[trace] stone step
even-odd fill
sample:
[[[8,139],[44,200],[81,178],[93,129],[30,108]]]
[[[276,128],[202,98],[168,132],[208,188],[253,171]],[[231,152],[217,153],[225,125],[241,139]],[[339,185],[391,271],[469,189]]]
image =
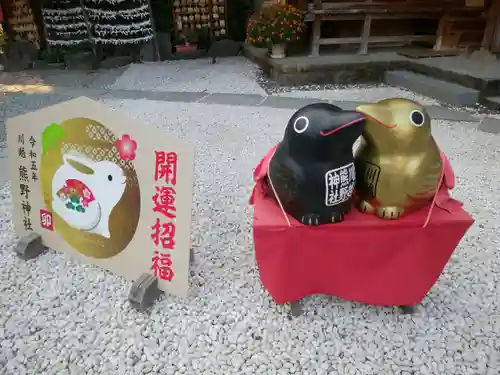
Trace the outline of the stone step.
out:
[[[432,78],[428,76],[404,70],[385,71],[385,82],[391,85],[407,89],[419,94],[430,97],[455,106],[473,106],[479,101],[480,93],[479,91],[456,84],[438,79]]]
[[[500,96],[495,96],[497,97],[485,97],[483,101],[486,106],[491,109],[500,110]]]

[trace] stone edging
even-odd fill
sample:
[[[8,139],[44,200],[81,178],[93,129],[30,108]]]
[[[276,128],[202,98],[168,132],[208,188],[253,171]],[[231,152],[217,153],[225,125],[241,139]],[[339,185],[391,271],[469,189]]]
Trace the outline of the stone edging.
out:
[[[58,87],[58,91],[51,93],[28,93],[18,92],[7,95],[22,95],[33,96],[58,94],[66,96],[76,97],[81,95],[91,97],[95,99],[126,99],[137,100],[141,99],[158,101],[211,104],[218,105],[252,106],[261,107],[267,107],[279,109],[297,109],[308,104],[318,102],[329,102],[344,109],[354,109],[362,102],[344,101],[330,101],[308,98],[296,98],[270,95],[266,96],[254,94],[217,93],[197,92],[175,92],[153,91],[127,90],[101,89],[93,88],[77,89],[66,87]],[[471,127],[476,127],[481,131],[496,134],[500,134],[500,119],[483,116],[474,116],[467,112],[455,111],[439,106],[426,106],[427,110],[434,119],[471,123]]]

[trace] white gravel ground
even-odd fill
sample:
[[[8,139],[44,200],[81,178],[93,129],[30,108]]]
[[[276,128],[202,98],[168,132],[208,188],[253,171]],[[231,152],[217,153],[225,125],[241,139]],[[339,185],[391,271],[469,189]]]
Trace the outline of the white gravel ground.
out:
[[[259,68],[245,57],[237,57],[223,58],[217,59],[217,64],[209,64],[208,59],[185,60],[179,61],[168,61],[143,64],[132,64],[115,83],[108,88],[112,89],[165,91],[200,92],[218,93],[253,94],[267,95],[263,89],[255,82],[255,73]]]
[[[448,155],[458,176],[458,186],[454,193],[477,220],[447,266],[441,278],[414,316],[401,316],[389,308],[377,308],[323,296],[305,299],[305,316],[288,320],[285,307],[275,305],[260,284],[253,255],[251,225],[252,210],[248,203],[252,169],[272,144],[280,139],[291,110],[232,106],[155,102],[143,100],[107,100],[108,104],[149,125],[160,127],[196,144],[196,180],[193,216],[193,244],[195,255],[190,295],[184,299],[169,296],[156,304],[149,316],[131,310],[126,301],[130,283],[94,267],[78,264],[53,251],[34,261],[24,262],[12,255],[15,238],[12,230],[10,188],[7,184],[0,192],[0,374],[96,375],[179,374],[238,374],[411,375],[497,375],[500,367],[500,323],[498,286],[500,282],[500,252],[497,231],[500,214],[500,167],[500,137],[478,132],[467,125],[440,121],[435,124],[434,132],[442,148]]]
[[[396,97],[405,98],[417,101],[425,105],[440,105],[437,100],[427,97],[405,90],[394,87],[372,87],[368,88],[364,87],[354,87],[354,88],[327,90],[299,90],[279,93],[273,95],[285,97],[323,99],[333,101],[364,101],[366,97],[370,97],[370,100],[376,101],[391,97]]]

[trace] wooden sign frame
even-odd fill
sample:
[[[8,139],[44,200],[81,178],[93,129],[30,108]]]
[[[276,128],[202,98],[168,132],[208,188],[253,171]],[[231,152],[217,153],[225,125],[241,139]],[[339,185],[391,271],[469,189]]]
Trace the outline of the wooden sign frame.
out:
[[[24,258],[36,257],[45,246],[67,254],[74,258],[97,265],[136,282],[131,291],[132,302],[143,307],[154,290],[185,296],[188,291],[194,152],[192,145],[154,128],[131,120],[102,104],[85,97],[81,97],[7,120],[7,137],[9,164],[14,209],[13,218],[15,229],[22,239],[16,251]]]

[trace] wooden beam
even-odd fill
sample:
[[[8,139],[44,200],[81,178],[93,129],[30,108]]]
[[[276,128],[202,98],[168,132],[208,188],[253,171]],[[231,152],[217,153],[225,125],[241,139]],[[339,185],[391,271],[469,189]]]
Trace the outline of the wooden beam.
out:
[[[481,44],[481,50],[490,50],[492,46],[492,42],[495,35],[495,31],[499,24],[500,14],[500,0],[493,0],[493,1],[488,11],[487,23],[485,28],[484,33]]]
[[[438,51],[442,50],[443,46],[443,42],[445,37],[446,31],[448,27],[449,23],[448,17],[447,15],[443,15],[440,20],[438,26],[436,33],[436,41],[434,45],[433,50]]]
[[[319,56],[319,51],[321,35],[321,19],[316,18],[313,22],[311,38],[311,49],[310,56],[315,57]]]
[[[315,10],[314,12],[315,14],[336,15],[359,14],[404,14],[427,15],[438,14],[442,13],[444,9],[440,7],[416,7],[414,8],[398,7],[376,8],[364,7],[355,7],[347,9],[329,8],[324,8],[320,10]]]
[[[496,53],[500,52],[500,17],[497,18],[496,25],[494,35],[491,46],[491,51]]]
[[[426,41],[431,42],[435,41],[435,35],[403,35],[401,36],[370,36],[367,40],[368,43],[380,43],[401,42],[422,41]],[[362,43],[362,37],[346,37],[344,38],[326,38],[320,39],[319,44],[322,45],[334,45],[349,44]]]
[[[324,38],[319,40],[319,44],[322,45],[333,45],[352,44],[361,43],[362,40],[361,37],[340,37],[336,38]]]
[[[361,42],[359,51],[358,53],[362,55],[366,55],[368,51],[368,46],[370,34],[372,18],[373,17],[369,14],[365,16],[361,38]]]
[[[324,14],[320,15],[315,15],[323,21],[342,21],[361,20],[365,20],[365,15],[327,15]],[[418,19],[420,16],[413,14],[402,14],[398,15],[388,14],[376,14],[371,16],[372,20],[389,20],[393,19],[397,20],[408,19]],[[431,16],[427,15],[421,15],[421,19],[437,19],[441,17],[438,13]]]

